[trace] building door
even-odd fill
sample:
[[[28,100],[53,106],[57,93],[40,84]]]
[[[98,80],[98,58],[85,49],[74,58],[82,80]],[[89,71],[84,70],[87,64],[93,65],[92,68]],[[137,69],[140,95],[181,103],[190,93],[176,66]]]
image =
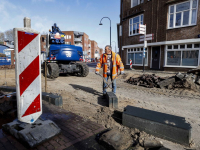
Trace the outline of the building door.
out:
[[[160,47],[152,47],[152,69],[159,70],[160,68],[159,69],[160,61]]]

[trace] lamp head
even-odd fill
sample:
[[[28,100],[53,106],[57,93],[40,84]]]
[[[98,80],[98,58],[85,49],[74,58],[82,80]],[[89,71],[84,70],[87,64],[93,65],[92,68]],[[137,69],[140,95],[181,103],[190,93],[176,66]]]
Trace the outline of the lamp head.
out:
[[[104,25],[101,23],[99,23],[99,25]]]

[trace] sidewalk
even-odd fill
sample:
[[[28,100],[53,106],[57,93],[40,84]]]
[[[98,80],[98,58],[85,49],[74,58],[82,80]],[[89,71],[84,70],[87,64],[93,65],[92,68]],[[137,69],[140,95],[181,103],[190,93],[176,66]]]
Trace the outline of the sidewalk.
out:
[[[103,148],[99,148],[102,146],[99,146],[97,142],[95,144],[95,140],[91,140],[89,137],[93,139],[96,137],[96,134],[104,130],[105,130],[102,126],[96,123],[89,120],[87,120],[77,115],[72,113],[53,105],[47,103],[47,102],[43,101],[43,112],[41,116],[41,118],[45,119],[49,119],[53,121],[60,127],[62,131],[61,134],[37,146],[34,150],[53,150],[51,149],[61,150],[65,149],[68,150],[72,149],[74,150],[83,149],[87,149],[90,147],[97,147],[94,149],[105,149]],[[2,122],[0,122],[0,150],[25,150],[29,148],[25,147],[12,136],[11,135],[4,132],[1,128]],[[2,123],[5,123],[6,121],[10,122],[10,120],[7,120]],[[88,141],[93,141],[91,142]],[[87,143],[89,142],[90,144]]]

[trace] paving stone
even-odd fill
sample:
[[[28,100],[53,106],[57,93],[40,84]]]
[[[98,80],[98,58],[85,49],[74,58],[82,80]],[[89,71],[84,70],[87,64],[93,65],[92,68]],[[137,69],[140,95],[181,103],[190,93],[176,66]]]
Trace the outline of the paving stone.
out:
[[[39,150],[48,150],[43,146],[41,145],[36,148]]]
[[[57,95],[50,93],[42,92],[42,99],[56,106],[62,106],[63,104],[62,96]]]
[[[47,150],[54,150],[55,148],[51,145],[49,145],[45,148],[47,148]]]
[[[114,129],[112,130],[107,132],[101,135],[101,136],[99,140],[99,142],[107,148],[107,149],[112,150],[124,150],[131,146],[132,142],[132,138],[120,132],[119,130]]]
[[[107,92],[106,95],[106,99],[108,102],[108,104],[109,108],[113,108],[117,109],[118,107],[118,99],[116,95],[112,92]]]

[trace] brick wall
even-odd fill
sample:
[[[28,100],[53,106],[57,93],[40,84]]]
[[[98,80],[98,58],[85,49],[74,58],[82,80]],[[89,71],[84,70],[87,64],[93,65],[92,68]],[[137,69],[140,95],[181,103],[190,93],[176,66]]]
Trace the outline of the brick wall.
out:
[[[93,40],[91,40],[91,58],[93,58],[94,60],[95,56],[95,52],[97,49],[97,42]]]

